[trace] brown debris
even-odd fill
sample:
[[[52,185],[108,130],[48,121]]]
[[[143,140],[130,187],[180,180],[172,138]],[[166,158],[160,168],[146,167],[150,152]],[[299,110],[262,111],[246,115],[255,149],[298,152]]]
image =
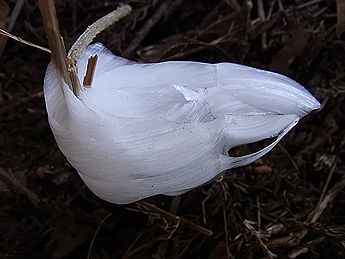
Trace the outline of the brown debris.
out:
[[[345,236],[344,224],[345,114],[344,106],[345,80],[345,54],[342,24],[343,13],[340,1],[311,0],[307,1],[211,0],[174,1],[166,0],[127,0],[133,8],[131,15],[98,35],[96,40],[100,41],[118,55],[130,57],[139,61],[192,60],[207,62],[236,62],[262,68],[268,68],[286,73],[312,91],[322,103],[322,109],[305,118],[272,152],[249,166],[225,172],[217,180],[178,197],[159,196],[125,206],[113,205],[100,200],[88,190],[72,167],[60,152],[49,129],[42,90],[42,80],[50,56],[10,40],[0,59],[0,169],[0,258],[88,258],[123,258],[344,258]],[[62,35],[68,48],[88,26],[117,7],[117,2],[89,0],[69,1],[56,1],[56,11]],[[24,1],[24,5],[14,23],[11,34],[41,46],[47,46],[40,13],[34,1]],[[7,26],[18,1],[5,1],[9,8],[1,10]]]
[[[49,46],[52,53],[52,57],[55,65],[61,76],[66,84],[77,94],[79,87],[77,86],[73,86],[70,76],[68,72],[66,61],[67,61],[67,54],[64,42],[60,32],[55,6],[54,0],[39,0],[38,3],[41,12],[43,23],[47,36]]]
[[[292,34],[291,38],[286,42],[285,47],[280,50],[272,59],[272,61],[270,65],[270,69],[282,73],[288,73],[291,65],[295,58],[299,56],[303,51],[303,50],[307,45],[309,38],[309,34],[303,26],[299,26]]]
[[[170,212],[163,210],[159,208],[154,205],[147,202],[140,202],[136,204],[138,205],[137,206],[142,209],[151,211],[158,214],[159,215],[168,219],[171,220],[177,221],[178,225],[181,223],[193,230],[197,231],[206,236],[210,236],[213,234],[212,231],[206,228],[196,224],[186,219],[180,217]]]
[[[0,29],[6,29],[9,18],[10,12],[10,8],[8,4],[3,0],[0,0]],[[6,37],[0,36],[0,56],[1,56],[5,47],[7,39]]]
[[[15,187],[20,191],[25,194],[32,203],[37,207],[40,201],[39,197],[33,192],[26,187],[26,186],[21,183],[20,182],[11,171],[6,172],[5,170],[0,167],[0,176],[4,178],[10,182]]]
[[[96,55],[94,56],[90,56],[88,60],[86,73],[83,80],[83,85],[89,87],[91,86],[93,79],[96,67],[98,56]]]

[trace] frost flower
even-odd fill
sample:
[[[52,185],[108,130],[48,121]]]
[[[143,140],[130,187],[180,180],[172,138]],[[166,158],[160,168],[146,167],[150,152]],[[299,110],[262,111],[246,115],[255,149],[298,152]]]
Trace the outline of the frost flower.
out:
[[[60,149],[79,174],[89,188],[102,199],[119,204],[130,203],[156,194],[177,195],[210,181],[223,170],[246,165],[268,153],[301,118],[320,106],[319,102],[304,88],[296,82],[282,75],[231,63],[210,64],[193,62],[177,61],[147,64],[137,63],[115,56],[99,43],[88,47],[82,58],[78,61],[79,75],[81,81],[85,73],[88,57],[98,54],[98,59],[93,82],[90,88],[83,88],[77,98],[59,76],[53,64],[49,65],[45,78],[44,91],[50,126]],[[239,157],[228,156],[228,150],[232,147],[272,137],[277,137],[273,143],[257,152]]]

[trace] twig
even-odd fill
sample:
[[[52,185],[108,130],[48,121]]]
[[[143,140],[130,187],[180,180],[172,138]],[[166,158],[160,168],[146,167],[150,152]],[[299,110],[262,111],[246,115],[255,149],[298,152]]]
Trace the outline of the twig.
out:
[[[255,230],[253,226],[252,227],[252,222],[248,221],[249,220],[244,220],[243,224],[245,225],[245,226],[256,239],[257,242],[260,247],[267,256],[271,259],[272,259],[278,256],[277,255],[270,251],[266,244],[262,241],[260,232]]]
[[[159,244],[157,251],[157,256],[161,258],[165,258],[166,256],[166,250],[168,246],[168,240],[171,239],[171,238],[178,228],[180,224],[180,221],[177,221],[177,223],[173,229],[170,233],[168,237],[164,241]],[[169,209],[170,213],[176,214],[178,211],[179,206],[181,201],[181,196],[177,196],[173,198]]]
[[[151,210],[161,215],[162,216],[172,220],[176,220],[182,222],[180,223],[192,229],[197,231],[202,234],[207,236],[211,236],[213,233],[212,231],[208,229],[198,225],[186,219],[180,217],[174,214],[159,208],[152,204],[147,202],[139,202],[138,201],[137,206],[147,209],[145,210]]]
[[[258,227],[260,231],[261,229],[261,208],[259,196],[256,196],[257,213],[258,223]]]
[[[11,32],[14,26],[20,12],[24,4],[25,0],[17,0],[16,3],[16,4],[11,14],[10,21],[7,27],[7,29],[10,33]]]
[[[308,2],[307,2],[296,6],[296,9],[302,9],[309,6],[317,4],[323,1],[324,0],[313,0]]]
[[[268,21],[270,20],[273,12],[273,10],[276,4],[277,0],[274,0],[270,2],[270,4],[266,19]]]
[[[12,183],[15,187],[16,187],[21,191],[26,194],[30,201],[37,207],[40,201],[39,197],[25,186],[21,184],[11,171],[6,171],[0,167],[0,176],[2,176]]]
[[[242,12],[241,11],[241,7],[238,3],[237,0],[222,0],[231,7],[238,13]]]
[[[151,30],[166,13],[171,14],[174,9],[181,4],[183,0],[167,0],[162,3],[160,7],[156,10],[152,17],[144,24],[140,30],[136,35],[136,36],[130,43],[128,47],[124,52],[125,56],[130,56],[134,50],[138,48],[138,47],[147,35]]]
[[[281,0],[278,0],[278,6],[280,11],[283,12],[285,11],[284,7]]]
[[[83,85],[87,87],[91,86],[93,79],[96,65],[98,57],[96,54],[95,56],[93,56],[89,57],[87,65],[87,70],[83,80]]]
[[[293,159],[289,153],[286,149],[282,144],[278,144],[279,149],[285,154],[295,169],[297,173],[299,173],[301,176],[301,172],[297,164]]]
[[[38,0],[39,7],[42,17],[45,30],[48,40],[48,44],[52,53],[53,61],[57,68],[61,76],[64,81],[77,96],[80,87],[79,83],[72,82],[72,78],[77,77],[76,75],[72,75],[68,72],[67,68],[66,59],[66,51],[65,47],[60,31],[57,19],[56,11],[55,7],[54,0]]]
[[[113,214],[111,213],[108,214],[103,218],[98,226],[92,239],[89,247],[87,258],[88,259],[91,257],[92,248],[96,237],[100,229],[104,223],[106,219],[110,217]]]
[[[265,16],[264,5],[262,0],[257,0],[257,8],[259,17],[261,21],[261,22],[265,22],[266,18]],[[267,35],[265,31],[263,31],[261,37],[261,41],[262,49],[264,49],[264,50],[268,48],[267,43]]]
[[[126,251],[123,256],[123,258],[129,258],[128,256],[131,252],[131,251],[135,245],[139,240],[142,237],[143,233],[142,231],[141,233],[139,233],[131,244]]]
[[[207,195],[202,201],[201,205],[202,207],[203,223],[205,224],[207,223],[206,214],[206,202],[214,196],[218,195],[218,194],[220,191],[219,185],[221,188],[221,189],[223,196],[223,203],[227,201],[227,193],[223,181],[224,178],[222,174],[211,186],[207,191],[203,191],[204,194]]]
[[[104,16],[95,22],[86,29],[84,33],[82,33],[72,46],[68,52],[67,57],[69,64],[69,70],[74,69],[76,65],[76,63],[79,59],[81,55],[96,36],[101,32],[126,16],[131,12],[132,8],[128,5],[123,5],[110,13]]]
[[[132,9],[129,5],[125,5],[118,8],[112,12],[106,15],[99,19],[86,29],[84,33],[82,33],[72,46],[67,55],[68,72],[70,73],[71,77],[72,85],[74,85],[73,91],[77,97],[80,90],[80,84],[77,75],[78,68],[77,67],[77,62],[81,55],[96,36],[98,34],[113,24],[126,16],[130,13]]]
[[[127,259],[133,257],[133,256],[146,248],[150,247],[157,243],[160,240],[156,239],[152,239],[146,243],[143,244],[135,248],[134,250],[127,252],[126,253],[122,258],[123,259]]]
[[[104,16],[88,27],[82,35],[75,42],[67,54],[65,48],[60,32],[56,15],[54,0],[38,0],[38,2],[44,22],[46,32],[48,37],[48,41],[54,60],[59,71],[65,82],[77,97],[81,88],[77,73],[77,62],[84,51],[94,38],[98,34],[127,15],[131,12],[131,8],[128,4],[118,8],[114,11]]]
[[[227,219],[228,221],[226,206],[228,199],[228,186],[224,180],[224,176],[223,175],[219,175],[221,176],[217,179],[215,184],[220,185],[221,187],[222,192],[223,196],[222,206],[223,218],[224,230],[225,240],[226,254],[227,258],[235,259],[231,252],[230,250],[229,243],[229,237]],[[205,221],[205,217],[204,212],[205,208],[203,206],[203,215]]]
[[[328,7],[323,7],[325,8],[322,8],[315,13],[313,14],[313,18],[315,18],[319,16],[325,12],[326,10],[327,12]]]
[[[40,46],[31,42],[25,40],[10,33],[0,28],[0,34],[7,37],[12,39],[23,44],[30,46],[43,51],[48,53],[51,54],[51,51],[47,48]],[[0,54],[1,56],[1,51]]]
[[[7,31],[10,32],[11,32],[15,23],[22,8],[24,3],[24,0],[17,0],[16,3],[16,4],[11,14],[10,20],[8,25],[6,28]],[[9,38],[3,38],[0,42],[0,56],[2,55],[7,43],[7,39]]]
[[[249,33],[250,32],[252,27],[251,22],[251,13],[253,6],[253,4],[251,0],[245,0],[246,12],[247,12],[246,15],[246,24],[245,39],[247,42]]]
[[[307,219],[306,223],[315,223],[320,217],[324,211],[330,204],[341,190],[345,188],[345,173],[341,181],[336,183],[327,193],[328,194],[324,195],[323,199],[320,199],[316,207],[310,214]],[[333,171],[335,170],[336,163],[335,166],[330,170]]]
[[[5,105],[2,105],[2,107],[0,110],[0,115],[5,113],[23,104],[31,101],[37,98],[41,98],[43,96],[43,92],[42,91],[38,91],[40,92],[34,93],[19,99],[18,101],[9,103]]]
[[[336,32],[338,37],[342,36],[341,35],[345,30],[345,1],[343,0],[338,0],[336,1],[337,5],[337,21]]]
[[[312,246],[316,244],[324,241],[325,239],[324,237],[320,237],[316,239],[311,241],[300,247],[299,247],[291,252],[287,255],[287,258],[297,258],[299,256],[308,252]]]
[[[171,203],[169,211],[172,213],[176,214],[178,211],[178,209],[180,205],[181,200],[181,196],[177,196],[173,198]]]
[[[305,225],[307,225],[315,223],[320,217],[323,213],[324,211],[330,204],[338,194],[341,191],[345,188],[345,174],[344,174],[341,181],[336,183],[327,193],[328,194],[324,195],[323,199],[320,199],[317,205],[314,210],[311,211],[307,218],[305,222]],[[308,231],[309,230],[305,229],[299,232],[293,233],[291,235],[273,240],[271,240],[268,244],[268,245],[273,247],[278,245],[285,244],[285,246],[289,246],[298,245],[300,242],[308,232]],[[333,168],[330,170],[334,170]]]
[[[335,169],[337,165],[337,160],[336,160],[333,165],[330,171],[330,173],[329,173],[325,184],[320,197],[319,200],[320,203],[324,198],[329,184],[329,183],[333,175]]]
[[[235,259],[233,258],[235,258],[232,254],[229,247],[229,240],[228,227],[227,223],[226,206],[226,202],[224,199],[222,208],[223,210],[223,220],[224,228],[225,240],[226,252],[227,258]]]

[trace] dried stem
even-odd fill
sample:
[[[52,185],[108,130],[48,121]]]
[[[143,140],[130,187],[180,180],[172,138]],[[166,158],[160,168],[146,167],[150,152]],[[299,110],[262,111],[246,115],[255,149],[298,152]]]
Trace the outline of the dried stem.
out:
[[[123,5],[112,12],[104,16],[95,22],[85,30],[85,32],[81,35],[79,37],[73,45],[69,51],[66,59],[68,64],[67,67],[69,74],[70,72],[72,84],[79,87],[73,92],[78,96],[80,89],[80,85],[79,80],[77,76],[78,67],[77,66],[77,62],[88,46],[96,36],[98,34],[113,24],[126,16],[130,13],[132,9],[129,5]],[[92,70],[89,70],[89,74],[93,75],[96,63],[94,63],[94,66],[91,65]]]
[[[40,201],[40,199],[35,193],[30,190],[19,181],[11,171],[6,171],[2,168],[0,166],[0,176],[4,177],[5,178],[14,185],[17,189],[26,194],[29,200],[37,207]]]
[[[11,32],[15,24],[19,14],[24,4],[24,0],[17,0],[16,4],[11,14],[10,20],[7,26],[6,25],[6,30],[9,32]],[[0,56],[2,55],[7,43],[7,37],[6,37],[2,39],[0,37]],[[9,35],[4,35],[7,36]]]
[[[161,209],[154,205],[150,203],[146,202],[138,202],[137,205],[139,207],[144,208],[144,209],[153,211],[164,217],[168,218],[169,219],[179,221],[186,226],[206,236],[210,236],[214,233],[212,231],[208,229],[198,225],[184,218],[182,218],[170,212],[164,211],[166,210]]]
[[[96,65],[98,57],[96,54],[95,56],[91,56],[88,60],[87,66],[87,70],[83,80],[83,85],[86,87],[90,87],[92,83],[94,75]]]
[[[0,28],[0,35],[2,35],[4,36],[12,39],[23,44],[30,46],[43,51],[48,53],[51,54],[51,51],[47,48],[43,47],[28,41],[14,35],[9,32],[4,30]]]
[[[136,34],[136,35],[130,43],[128,47],[124,52],[127,56],[131,55],[134,50],[138,48],[138,47],[145,38],[152,28],[157,24],[159,20],[163,17],[167,18],[168,15],[172,13],[173,10],[179,6],[182,2],[182,0],[170,0],[168,1],[164,1],[159,8],[157,8],[155,12],[152,16],[142,27]]]
[[[53,61],[57,68],[64,81],[73,91],[76,95],[78,92],[79,86],[72,84],[71,78],[69,73],[68,73],[66,61],[66,51],[62,37],[59,28],[54,1],[55,0],[38,0],[38,4],[40,9],[44,25],[48,40],[48,44],[52,53]]]
[[[97,34],[101,32],[130,13],[132,8],[128,5],[125,5],[121,7],[101,18],[91,25],[77,40],[73,45],[67,55],[63,40],[61,36],[58,24],[54,2],[54,0],[38,0],[39,5],[48,39],[48,43],[52,52],[53,60],[66,84],[67,84],[76,96],[78,97],[81,87],[77,73],[77,62],[82,54]],[[89,74],[93,74],[92,70]]]
[[[69,69],[73,68],[83,52],[84,52],[86,48],[98,34],[113,24],[126,16],[130,13],[132,9],[129,5],[123,5],[112,12],[104,16],[95,22],[85,30],[85,32],[78,38],[69,51],[67,57],[69,64]]]
[[[92,239],[90,244],[88,253],[87,258],[87,259],[91,258],[91,254],[93,245],[97,235],[99,231],[105,222],[107,218],[108,219],[111,215],[112,217],[112,213],[107,214],[104,218],[103,218],[98,226]]]

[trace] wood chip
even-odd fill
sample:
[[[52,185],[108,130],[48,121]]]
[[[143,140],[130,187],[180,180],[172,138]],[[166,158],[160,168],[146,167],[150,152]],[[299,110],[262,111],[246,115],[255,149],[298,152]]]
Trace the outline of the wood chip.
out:
[[[90,87],[92,83],[94,75],[97,62],[98,56],[97,55],[89,57],[87,65],[87,70],[83,80],[83,85],[87,87]]]

